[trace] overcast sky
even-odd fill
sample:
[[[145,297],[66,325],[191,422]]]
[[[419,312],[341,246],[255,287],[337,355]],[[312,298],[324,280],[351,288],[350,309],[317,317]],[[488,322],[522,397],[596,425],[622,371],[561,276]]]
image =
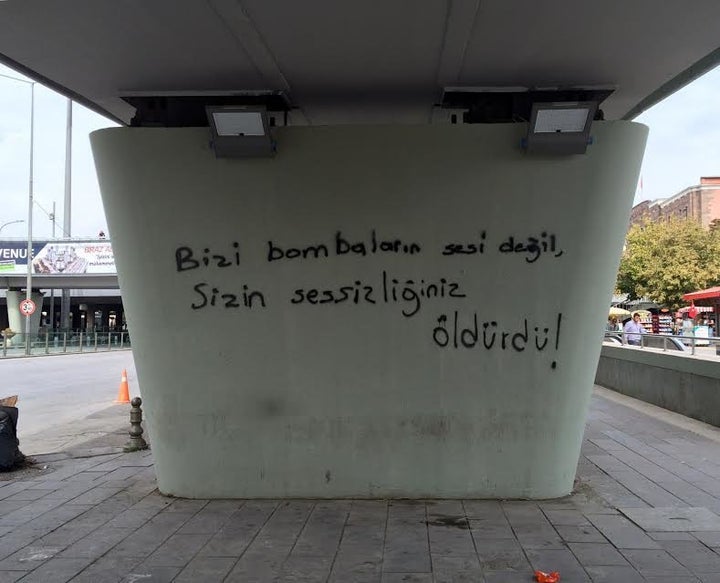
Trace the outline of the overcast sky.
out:
[[[64,193],[66,119],[67,99],[41,85],[35,84],[34,185],[35,210],[33,216],[33,239],[52,236],[52,223],[48,215],[56,202],[57,216],[56,236],[62,237]],[[31,85],[0,77],[0,202],[0,225],[12,220],[26,220],[28,215]],[[97,128],[110,127],[116,124],[74,103],[73,108],[72,176],[72,202],[71,235],[96,237],[98,232],[107,228],[89,144],[88,134]],[[27,223],[6,225],[1,231],[0,237],[27,237]],[[26,79],[21,75],[0,65],[0,74]]]
[[[715,110],[720,92],[720,67],[684,88],[636,119],[650,126],[650,135],[642,169],[642,189],[638,188],[634,201],[669,197],[692,185],[698,184],[700,176],[720,176],[720,117]],[[34,194],[36,202],[33,223],[33,238],[43,238],[52,236],[52,223],[49,217],[54,201],[57,209],[56,236],[62,236],[64,191],[66,99],[41,85],[35,85],[35,125]],[[30,84],[0,77],[0,218],[0,225],[15,220],[26,220],[28,212],[28,180],[30,133]],[[75,103],[73,111],[72,182],[72,201],[71,234],[76,237],[94,237],[107,228],[87,135],[94,130],[115,124]],[[0,236],[26,238],[27,223],[4,226]],[[24,78],[15,72],[0,65],[0,74]]]

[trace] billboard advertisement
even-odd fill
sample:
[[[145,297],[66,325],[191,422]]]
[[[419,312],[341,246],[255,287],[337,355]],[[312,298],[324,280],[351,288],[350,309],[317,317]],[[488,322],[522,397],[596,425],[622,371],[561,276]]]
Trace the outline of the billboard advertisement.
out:
[[[45,240],[32,242],[32,269],[34,274],[47,275],[98,274],[107,275],[116,275],[116,270],[111,243],[106,240]],[[23,275],[27,273],[27,241],[0,241],[0,275]]]

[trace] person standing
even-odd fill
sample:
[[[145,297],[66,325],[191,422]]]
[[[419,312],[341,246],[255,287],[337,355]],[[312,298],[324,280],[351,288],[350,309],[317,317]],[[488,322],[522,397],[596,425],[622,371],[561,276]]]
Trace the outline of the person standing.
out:
[[[640,315],[636,313],[631,320],[629,320],[625,323],[624,330],[627,343],[631,345],[641,345],[642,339],[642,334],[646,334],[646,330],[640,322]]]

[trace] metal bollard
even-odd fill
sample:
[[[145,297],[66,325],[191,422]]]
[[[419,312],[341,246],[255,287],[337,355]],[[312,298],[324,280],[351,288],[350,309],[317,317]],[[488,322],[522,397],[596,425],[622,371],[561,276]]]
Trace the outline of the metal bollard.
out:
[[[136,397],[131,400],[130,421],[131,427],[129,431],[130,439],[124,447],[124,452],[130,452],[148,449],[148,443],[142,438],[143,430],[141,425],[142,421],[142,411],[141,407],[142,401],[140,397]]]

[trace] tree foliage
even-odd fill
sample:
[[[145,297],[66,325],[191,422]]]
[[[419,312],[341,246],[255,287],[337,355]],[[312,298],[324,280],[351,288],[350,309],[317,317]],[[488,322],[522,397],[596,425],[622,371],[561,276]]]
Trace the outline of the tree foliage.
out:
[[[675,309],[687,303],[682,298],[683,294],[720,284],[720,229],[705,230],[697,221],[673,219],[668,222],[649,223],[632,227],[628,233],[617,279],[617,288],[619,292],[628,294],[628,299],[648,298],[656,303]]]

